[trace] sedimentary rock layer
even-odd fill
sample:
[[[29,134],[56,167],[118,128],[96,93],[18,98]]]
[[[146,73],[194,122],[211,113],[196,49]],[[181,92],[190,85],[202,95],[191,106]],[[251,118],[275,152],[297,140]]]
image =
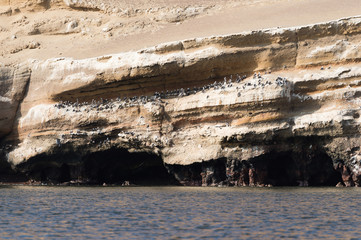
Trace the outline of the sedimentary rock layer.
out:
[[[331,185],[339,182],[347,186],[360,185],[360,97],[361,83],[360,50],[361,18],[354,17],[331,22],[293,28],[261,30],[238,34],[186,40],[162,44],[151,48],[81,60],[66,58],[55,58],[44,61],[32,60],[25,64],[31,71],[29,85],[18,89],[26,89],[26,97],[12,97],[21,102],[16,119],[10,117],[2,127],[3,148],[1,157],[18,170],[26,173],[29,177],[46,181],[68,181],[78,179],[115,182],[128,180],[135,176],[144,176],[150,171],[168,181],[188,185],[215,185],[219,184],[240,185]],[[1,69],[8,86],[17,85],[12,69]],[[100,162],[111,158],[108,163],[109,170],[95,171],[102,168]],[[133,174],[128,175],[118,169],[125,169]],[[9,126],[13,126],[11,133],[7,135]],[[164,174],[165,167],[169,175]]]
[[[16,114],[18,110],[19,104],[23,99],[27,86],[28,82],[30,78],[30,71],[27,67],[23,66],[18,66],[15,68],[5,68],[7,67],[0,68],[0,131],[0,137],[10,133],[12,129]]]

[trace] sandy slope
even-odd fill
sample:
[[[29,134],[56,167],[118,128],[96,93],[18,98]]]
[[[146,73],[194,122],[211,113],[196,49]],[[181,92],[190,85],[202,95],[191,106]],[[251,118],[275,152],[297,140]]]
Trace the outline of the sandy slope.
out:
[[[332,20],[361,14],[361,0],[355,0],[340,1],[336,0],[302,0],[246,1],[236,0],[224,2],[219,0],[213,1],[209,0],[195,1],[191,0],[183,1],[162,1],[158,0],[139,1],[126,4],[122,1],[113,1],[109,0],[104,2],[112,6],[121,6],[127,10],[138,9],[131,14],[111,14],[100,11],[82,11],[64,7],[32,12],[21,9],[19,13],[8,16],[0,15],[0,62],[6,65],[18,63],[29,58],[44,59],[61,56],[80,58],[84,58],[125,51],[140,49],[164,42],[172,41],[190,38],[233,33],[273,27],[288,27]]]

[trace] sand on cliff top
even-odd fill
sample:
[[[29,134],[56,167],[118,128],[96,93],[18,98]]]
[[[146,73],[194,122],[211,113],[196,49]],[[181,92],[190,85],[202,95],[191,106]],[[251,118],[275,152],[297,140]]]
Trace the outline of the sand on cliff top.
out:
[[[196,1],[192,0],[182,1],[149,0],[128,2],[111,0],[100,1],[109,6],[106,10],[79,8],[71,8],[60,3],[56,7],[51,6],[33,9],[19,7],[15,12],[13,7],[13,14],[7,14],[9,7],[3,5],[0,9],[0,65],[12,65],[31,58],[44,59],[55,57],[71,57],[79,59],[139,49],[166,42],[192,38],[235,33],[266,28],[296,26],[333,20],[361,14],[361,0],[355,0],[340,1],[336,0],[234,0],[225,2],[220,0],[208,0]]]

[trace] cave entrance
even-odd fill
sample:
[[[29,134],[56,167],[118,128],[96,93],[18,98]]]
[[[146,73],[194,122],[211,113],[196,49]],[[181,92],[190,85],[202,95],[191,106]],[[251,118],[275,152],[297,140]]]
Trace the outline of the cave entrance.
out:
[[[260,184],[270,184],[274,186],[335,186],[337,183],[342,181],[340,173],[334,169],[332,160],[326,153],[317,151],[313,152],[309,152],[305,151],[301,152],[294,152],[291,151],[287,152],[271,152],[258,158],[250,160],[256,174],[255,181]]]
[[[28,179],[25,174],[23,174],[19,172],[17,172],[13,169],[12,168],[8,161],[5,160],[5,157],[1,151],[0,149],[0,182],[3,183],[11,183],[24,182],[28,181]]]
[[[40,154],[30,159],[24,163],[17,166],[17,169],[27,175],[29,179],[46,183],[59,183],[68,182],[72,180],[81,178],[80,174],[82,166],[81,165],[81,156],[71,151],[67,153],[51,154],[53,155]]]
[[[29,160],[25,163],[19,166],[22,172],[26,173],[29,179],[46,183],[64,183],[72,181],[77,184],[113,184],[120,185],[126,183],[138,185],[175,185],[177,182],[172,175],[170,175],[164,165],[161,157],[156,155],[144,152],[135,153],[131,153],[125,149],[110,149],[103,151],[95,152],[82,156],[72,151],[65,153],[46,155],[45,154],[39,155]]]
[[[83,158],[83,177],[88,179],[92,182],[98,184],[106,183],[113,184],[121,184],[127,182],[138,185],[175,185],[176,181],[173,176],[169,174],[163,163],[161,157],[156,155],[144,152],[135,153],[131,153],[124,149],[111,149],[105,151],[92,153]]]

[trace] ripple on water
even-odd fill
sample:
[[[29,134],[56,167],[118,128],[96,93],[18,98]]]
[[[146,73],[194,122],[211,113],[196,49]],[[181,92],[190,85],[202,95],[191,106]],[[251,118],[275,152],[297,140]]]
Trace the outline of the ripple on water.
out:
[[[357,188],[348,189],[328,188],[209,188],[187,187],[66,187],[17,187],[0,188],[1,193],[0,204],[0,236],[4,239],[67,239],[71,238],[90,239],[132,239],[155,238],[178,239],[223,238],[233,239],[268,238],[359,238],[361,221],[358,215],[361,196],[361,190]]]

